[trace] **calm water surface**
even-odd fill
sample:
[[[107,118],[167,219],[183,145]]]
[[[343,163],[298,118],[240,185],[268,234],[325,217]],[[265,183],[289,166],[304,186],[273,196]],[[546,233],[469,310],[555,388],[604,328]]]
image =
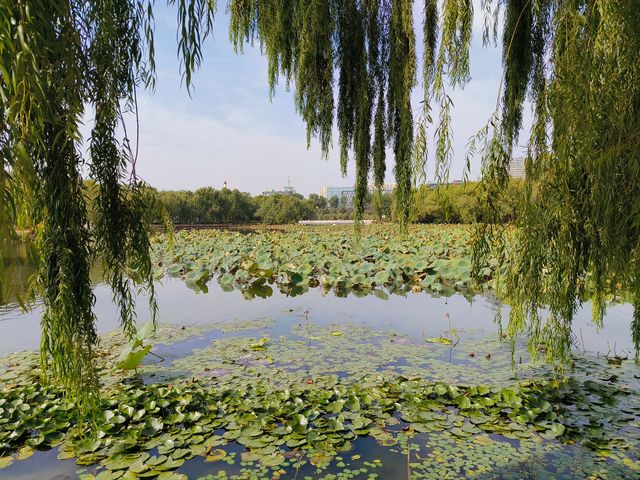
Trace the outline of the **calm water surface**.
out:
[[[393,329],[412,336],[437,336],[448,330],[450,325],[463,329],[481,329],[487,332],[497,332],[498,328],[494,320],[498,307],[495,301],[479,295],[471,301],[458,294],[451,297],[433,297],[425,293],[409,294],[405,297],[391,294],[386,301],[372,295],[362,297],[351,295],[345,298],[336,296],[332,293],[324,294],[319,289],[294,297],[288,297],[275,290],[271,297],[247,300],[240,291],[225,292],[215,282],[209,282],[209,293],[198,293],[188,288],[182,280],[168,277],[156,286],[160,322],[182,325],[208,325],[215,322],[228,322],[261,318],[277,319],[290,309],[298,311],[309,310],[314,322],[327,323],[350,322],[369,326],[375,329]],[[603,329],[598,330],[592,321],[590,305],[586,305],[578,312],[574,325],[576,347],[582,350],[582,340],[587,351],[604,354],[615,351],[622,355],[633,351],[630,335],[630,325],[633,309],[628,303],[608,308]],[[15,302],[0,308],[0,357],[15,351],[38,348],[41,308],[37,303],[26,313]],[[118,319],[108,286],[100,282],[94,288],[99,331],[105,332],[117,329]],[[145,323],[151,320],[146,298],[138,298],[138,322]],[[508,308],[503,307],[503,319],[508,319]]]
[[[241,291],[224,292],[215,281],[209,283],[209,293],[198,293],[188,288],[181,279],[167,278],[157,285],[157,294],[160,322],[181,325],[208,327],[213,323],[268,319],[275,321],[269,332],[271,336],[286,335],[292,326],[308,317],[317,325],[362,325],[377,331],[392,331],[420,341],[424,338],[445,335],[452,327],[463,333],[467,331],[496,338],[499,326],[495,322],[496,311],[502,307],[503,318],[508,318],[508,310],[487,297],[477,296],[471,302],[460,294],[447,298],[430,296],[426,293],[390,296],[386,301],[371,295],[364,297],[350,296],[343,298],[316,290],[294,297],[288,297],[276,291],[268,298],[245,299]],[[576,348],[601,355],[614,352],[620,355],[633,354],[629,330],[632,313],[631,305],[616,305],[608,309],[603,330],[598,331],[591,320],[590,306],[586,305],[577,315],[574,330]],[[0,308],[0,357],[16,351],[37,349],[39,344],[39,326],[41,307],[37,302],[25,313],[15,302]],[[78,466],[71,460],[59,461],[55,450],[37,453],[27,461],[16,462],[8,468],[0,471],[0,477],[25,480],[78,478]],[[371,437],[356,441],[349,455],[360,454],[363,460],[383,459],[381,467],[377,478],[408,478],[407,462],[404,456],[379,447]],[[117,328],[117,315],[111,300],[111,292],[105,284],[97,283],[94,288],[99,331],[106,332]],[[162,347],[158,351],[170,358],[177,358],[209,343],[215,334],[206,334],[181,342],[177,349]],[[202,477],[219,469],[196,458],[187,462],[180,470],[191,478]],[[553,468],[545,467],[546,476],[534,473],[498,474],[487,478],[553,478]],[[143,323],[149,321],[150,317],[145,298],[138,298],[138,320]],[[588,454],[580,447],[567,447],[565,454],[577,458]],[[299,478],[314,477],[313,468],[298,472]],[[555,461],[551,459],[532,459],[533,464]],[[20,264],[21,274],[27,274],[30,267]],[[464,361],[467,353],[461,352],[460,361]],[[579,475],[561,478],[586,478]],[[428,437],[423,435],[422,440],[428,444]],[[226,469],[231,474],[234,467]]]

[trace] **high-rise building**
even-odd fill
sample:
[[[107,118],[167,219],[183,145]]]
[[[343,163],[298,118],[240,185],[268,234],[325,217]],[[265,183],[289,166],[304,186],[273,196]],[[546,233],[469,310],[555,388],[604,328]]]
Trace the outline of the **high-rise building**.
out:
[[[512,178],[516,178],[525,179],[525,157],[512,157],[509,167],[509,176]]]
[[[336,197],[340,199],[345,198],[350,200],[354,197],[355,190],[353,186],[338,187],[334,186],[325,186],[320,189],[320,196],[329,199],[333,197]]]

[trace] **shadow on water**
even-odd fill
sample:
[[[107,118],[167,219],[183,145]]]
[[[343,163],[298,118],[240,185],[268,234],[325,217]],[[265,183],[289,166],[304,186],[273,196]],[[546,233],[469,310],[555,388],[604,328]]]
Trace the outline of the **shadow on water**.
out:
[[[36,272],[36,268],[34,264],[30,259],[28,243],[22,242],[11,242],[8,246],[8,250],[5,254],[4,259],[4,274],[2,291],[0,291],[0,309],[5,310],[20,309],[18,298],[26,296],[30,277]]]
[[[561,458],[544,454],[530,456],[494,467],[481,473],[460,471],[454,476],[444,476],[440,474],[444,464],[438,464],[432,459],[422,457],[425,467],[416,467],[418,460],[414,451],[409,455],[399,449],[381,448],[372,438],[363,438],[354,442],[353,448],[346,452],[339,452],[337,458],[319,473],[317,467],[308,461],[296,469],[295,464],[288,467],[276,478],[292,480],[327,478],[341,478],[329,475],[344,472],[350,476],[342,478],[365,479],[377,478],[385,480],[463,478],[479,480],[582,480],[590,478],[604,478],[614,480],[628,480],[638,478],[637,472],[619,463],[586,461],[583,453],[566,454]],[[27,461],[17,462],[5,469],[0,477],[15,480],[65,480],[78,479],[80,471],[90,472],[94,469],[76,465],[73,460],[57,460],[58,449],[37,452]],[[256,463],[242,461],[241,455],[245,450],[239,445],[233,444],[225,447],[228,463],[221,461],[209,463],[199,456],[188,461],[177,471],[187,475],[189,479],[209,479],[220,478],[221,472],[225,472],[225,477],[246,475],[242,478],[274,478],[272,473],[262,476]],[[297,458],[292,452],[287,458],[293,463]]]
[[[34,299],[30,297],[28,289],[30,282],[37,269],[34,259],[34,254],[31,250],[34,246],[27,242],[21,242],[15,241],[9,243],[8,252],[5,252],[4,261],[4,269],[3,288],[0,292],[0,312],[7,312],[20,311],[21,307],[19,303],[33,301]],[[94,261],[91,266],[90,276],[95,285],[103,282],[104,269],[101,261]],[[35,298],[35,306],[39,307],[39,300]]]

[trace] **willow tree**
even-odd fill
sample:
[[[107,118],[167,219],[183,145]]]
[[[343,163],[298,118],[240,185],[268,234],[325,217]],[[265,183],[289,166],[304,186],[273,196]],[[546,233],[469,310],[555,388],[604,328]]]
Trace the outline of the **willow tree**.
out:
[[[636,307],[633,328],[635,346],[640,347],[639,193],[640,25],[637,0],[598,1],[556,0],[481,0],[485,44],[502,35],[504,74],[495,113],[470,144],[469,161],[475,152],[482,158],[485,223],[478,227],[474,256],[477,266],[493,253],[510,262],[503,283],[513,306],[511,333],[529,329],[535,342],[545,340],[556,359],[567,357],[571,325],[578,304],[590,294],[595,300],[597,318],[601,319],[606,298],[620,292],[630,295]],[[103,258],[125,333],[135,332],[135,288],[147,288],[154,309],[149,243],[149,222],[145,214],[146,190],[136,174],[137,130],[124,120],[137,118],[136,91],[155,86],[153,0],[0,0],[0,96],[3,102],[0,225],[4,252],[18,225],[35,231],[35,250],[39,265],[35,288],[45,301],[42,322],[42,362],[46,371],[87,404],[94,400],[99,387],[93,361],[96,336],[89,268],[95,256]],[[295,107],[307,126],[307,142],[316,137],[325,155],[332,145],[335,124],[342,172],[353,158],[356,171],[356,216],[361,218],[369,176],[381,187],[389,160],[393,160],[401,225],[407,223],[412,186],[422,178],[430,135],[435,138],[434,162],[438,179],[445,180],[452,155],[450,90],[464,87],[471,77],[469,55],[474,12],[472,0],[423,0],[421,26],[415,27],[413,0],[229,0],[230,37],[237,51],[256,43],[268,58],[268,80],[272,94],[281,80],[294,89]],[[533,106],[535,116],[526,164],[527,189],[516,237],[507,244],[495,222],[496,205],[505,188],[512,147],[519,137],[527,98]],[[178,16],[177,47],[184,84],[189,89],[203,58],[203,44],[212,31],[216,9],[215,0],[167,0]],[[81,175],[87,174],[99,185],[94,222],[88,222]],[[410,95],[419,82],[422,88],[420,107],[414,110]],[[91,118],[89,138],[81,138],[80,127],[84,118]],[[550,307],[550,319],[544,323],[538,313],[543,306]],[[423,45],[417,48],[415,29],[422,28]]]
[[[135,174],[135,155],[127,135],[119,139],[124,111],[134,109],[136,87],[141,83],[152,84],[151,63],[144,63],[145,49],[152,48],[150,14],[135,2],[108,1],[82,2],[46,0],[0,2],[0,45],[1,71],[0,94],[3,104],[3,119],[0,129],[3,166],[1,171],[3,199],[0,207],[3,253],[17,225],[33,232],[38,271],[34,286],[43,301],[41,353],[44,371],[62,384],[67,391],[88,406],[95,401],[99,386],[94,363],[94,348],[97,341],[90,276],[91,261],[97,256],[103,259],[123,329],[129,335],[135,331],[134,283],[141,283],[150,291],[151,304],[155,311],[150,257],[149,224],[145,208],[147,191]],[[95,220],[89,225],[82,174],[86,170],[99,186],[96,202]],[[93,116],[90,138],[81,139],[80,127],[87,111]],[[84,157],[82,139],[89,146],[89,157]]]
[[[500,103],[490,122],[475,139],[483,158],[483,191],[485,223],[478,227],[474,251],[476,264],[493,251],[508,264],[503,281],[512,308],[509,329],[512,336],[525,331],[530,334],[531,351],[535,354],[537,345],[545,344],[548,360],[562,363],[567,360],[572,346],[571,325],[576,312],[585,299],[593,301],[593,315],[596,325],[601,326],[607,301],[614,299],[630,300],[634,307],[631,330],[637,360],[640,349],[640,14],[640,2],[633,0],[600,1],[510,0],[505,3],[503,34],[504,77]],[[514,238],[507,239],[503,230],[490,224],[497,212],[497,202],[507,183],[512,147],[521,130],[523,108],[528,97],[533,109],[533,123],[527,142],[525,197],[522,202]]]

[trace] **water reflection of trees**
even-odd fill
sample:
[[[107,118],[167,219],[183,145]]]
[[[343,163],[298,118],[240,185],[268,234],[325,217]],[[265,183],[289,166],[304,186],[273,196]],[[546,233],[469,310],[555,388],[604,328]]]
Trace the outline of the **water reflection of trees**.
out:
[[[2,287],[0,290],[0,304],[4,307],[15,307],[17,303],[28,301],[29,298],[28,289],[30,279],[36,271],[36,266],[30,251],[30,244],[27,242],[16,242],[9,243],[9,248],[5,251],[4,262],[3,277],[1,283]]]
[[[16,308],[20,306],[25,306],[34,300],[35,296],[29,289],[30,285],[37,270],[37,258],[33,249],[33,244],[27,241],[15,241],[10,243],[4,257],[4,266],[0,283],[0,308]],[[104,269],[100,261],[94,261],[92,266],[91,275],[92,282],[95,284],[103,282]]]

